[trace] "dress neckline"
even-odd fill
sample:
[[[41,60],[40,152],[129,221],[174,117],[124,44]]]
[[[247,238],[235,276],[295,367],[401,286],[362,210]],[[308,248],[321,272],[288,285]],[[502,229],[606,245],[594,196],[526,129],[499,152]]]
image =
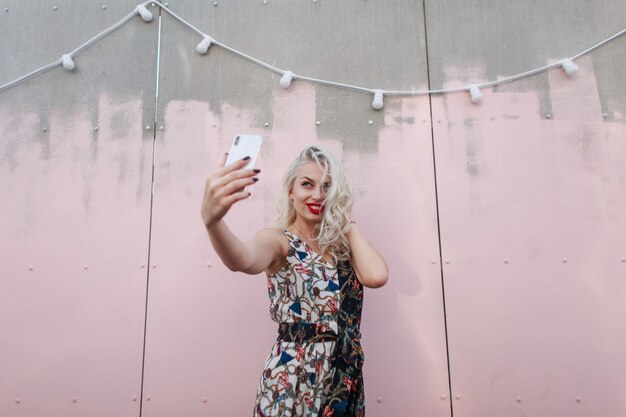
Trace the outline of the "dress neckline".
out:
[[[327,260],[317,251],[312,248],[301,236],[286,229],[282,230],[291,236],[296,238],[304,244],[308,250],[314,254],[319,258],[322,263],[332,268],[336,268],[336,265],[331,264],[328,260]]]

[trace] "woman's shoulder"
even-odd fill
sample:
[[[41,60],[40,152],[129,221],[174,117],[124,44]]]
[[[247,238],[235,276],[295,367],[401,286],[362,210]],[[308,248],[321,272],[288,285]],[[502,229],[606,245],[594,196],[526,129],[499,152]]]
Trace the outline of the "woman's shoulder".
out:
[[[280,240],[285,240],[285,230],[279,228],[273,227],[267,227],[269,228],[264,228],[258,231],[256,235],[256,237],[257,237]]]
[[[265,228],[258,231],[255,237],[255,239],[261,240],[281,248],[281,252],[286,252],[288,245],[288,239],[285,231],[279,228],[271,227],[269,228]]]
[[[289,237],[286,232],[287,231],[277,228],[264,228],[259,231],[254,239],[259,239],[268,243],[278,249],[278,254],[266,271],[267,275],[272,275],[278,272],[284,265],[289,249]]]

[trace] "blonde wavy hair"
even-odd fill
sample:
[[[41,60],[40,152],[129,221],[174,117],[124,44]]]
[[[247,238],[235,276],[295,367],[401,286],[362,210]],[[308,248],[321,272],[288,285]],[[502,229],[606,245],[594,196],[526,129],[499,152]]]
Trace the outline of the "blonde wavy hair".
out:
[[[317,226],[315,232],[319,248],[322,254],[330,254],[335,263],[350,259],[350,248],[347,236],[351,225],[352,194],[342,164],[329,153],[316,146],[309,146],[303,150],[299,156],[290,165],[283,179],[283,191],[278,204],[278,217],[275,225],[282,229],[286,229],[296,221],[296,213],[292,201],[289,196],[301,166],[314,161],[323,171],[323,179],[327,174],[330,178],[330,184],[326,191],[322,220]]]

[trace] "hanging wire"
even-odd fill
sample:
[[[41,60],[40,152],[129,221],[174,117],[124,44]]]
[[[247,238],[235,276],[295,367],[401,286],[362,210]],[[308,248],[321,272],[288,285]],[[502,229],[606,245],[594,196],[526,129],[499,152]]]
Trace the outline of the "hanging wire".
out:
[[[145,6],[149,4],[157,5],[165,12],[202,37],[209,37],[212,43],[222,48],[281,76],[288,72],[290,72],[293,80],[300,80],[322,85],[369,94],[383,94],[383,96],[414,96],[436,94],[443,94],[467,92],[474,86],[478,88],[487,88],[514,81],[547,71],[554,68],[562,67],[562,62],[554,63],[506,77],[493,81],[453,88],[421,90],[385,90],[365,87],[300,75],[277,67],[229,46],[208,35],[172,11],[158,0],[142,2],[139,6]],[[139,11],[136,9],[119,21],[90,39],[67,55],[73,56],[87,49],[100,40],[121,27],[137,15]],[[0,87],[0,93],[14,86],[63,64],[61,59],[57,60]],[[569,58],[571,62],[626,33],[626,28],[589,48]]]

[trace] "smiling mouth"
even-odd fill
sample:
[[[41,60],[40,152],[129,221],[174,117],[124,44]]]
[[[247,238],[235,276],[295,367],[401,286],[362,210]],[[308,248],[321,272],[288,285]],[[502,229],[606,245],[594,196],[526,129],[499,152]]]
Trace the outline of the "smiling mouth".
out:
[[[323,210],[323,205],[317,204],[306,204],[310,212],[317,215],[318,214],[320,214]]]

